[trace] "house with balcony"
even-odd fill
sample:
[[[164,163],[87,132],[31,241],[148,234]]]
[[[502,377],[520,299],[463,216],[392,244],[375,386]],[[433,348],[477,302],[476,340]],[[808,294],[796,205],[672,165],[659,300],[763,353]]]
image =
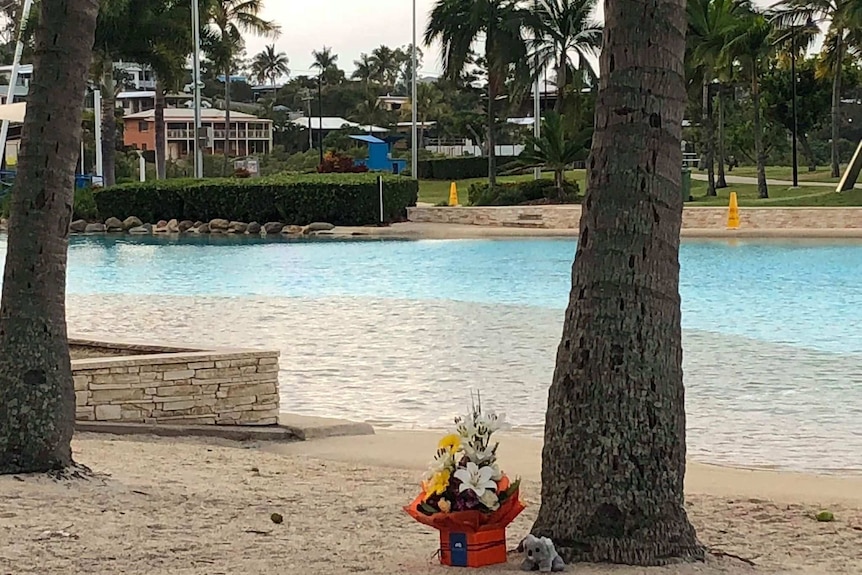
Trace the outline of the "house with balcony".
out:
[[[23,64],[19,66],[17,79],[13,95],[13,99],[11,103],[25,101],[27,95],[29,91],[29,86],[33,71],[33,66],[29,64]],[[0,67],[0,104],[5,104],[12,72],[12,65],[4,65]]]
[[[267,154],[272,151],[273,125],[271,120],[259,118],[253,115],[231,110],[230,125],[230,146],[229,154],[233,156],[243,156]],[[167,152],[168,159],[178,159],[194,154],[194,110],[189,108],[166,108],[165,113]],[[155,109],[124,115],[124,144],[142,151],[155,150]],[[205,153],[224,154],[225,149],[226,127],[225,111],[211,108],[201,110],[202,128],[210,133],[208,145],[205,149]]]

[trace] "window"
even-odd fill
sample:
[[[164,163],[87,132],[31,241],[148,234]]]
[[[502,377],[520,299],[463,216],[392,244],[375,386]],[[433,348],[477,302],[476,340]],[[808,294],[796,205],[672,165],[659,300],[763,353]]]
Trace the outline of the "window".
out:
[[[138,128],[139,132],[147,132],[149,127],[149,126],[148,122],[144,121],[139,121]]]
[[[147,151],[148,148],[146,143],[143,143],[141,146],[142,151]]]

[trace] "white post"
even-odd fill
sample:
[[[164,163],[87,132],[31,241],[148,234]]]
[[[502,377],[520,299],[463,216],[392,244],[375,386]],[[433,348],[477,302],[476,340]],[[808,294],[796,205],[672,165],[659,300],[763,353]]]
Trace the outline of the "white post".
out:
[[[417,109],[418,105],[417,98],[417,24],[416,20],[417,0],[413,0],[412,5],[412,37],[411,66],[412,70],[411,85],[411,139],[412,143],[411,150],[411,175],[414,180],[418,179],[418,148]],[[381,192],[381,203],[382,201],[382,190]]]
[[[538,56],[536,59],[536,78],[534,86],[534,104],[533,108],[534,130],[533,130],[535,138],[539,139],[541,132],[541,108],[540,103],[541,99],[539,79],[539,75]],[[536,167],[534,170],[534,179],[538,181],[541,177],[541,167]]]
[[[85,175],[85,145],[82,137],[80,145],[80,171],[81,175]]]
[[[32,5],[32,0],[24,0],[21,23],[20,22],[9,82],[5,104],[12,104],[14,101],[14,94],[17,83],[20,62],[24,46],[23,37],[23,33]],[[9,120],[4,119],[0,128],[0,151],[5,159],[7,136],[10,123]]]
[[[199,135],[202,126],[201,113],[201,91],[200,68],[200,17],[198,0],[190,0],[192,5],[193,50],[193,71],[194,101],[194,154],[195,178],[203,178],[203,150],[199,139]],[[231,126],[225,126],[229,130]]]
[[[102,185],[103,170],[102,139],[102,134],[101,91],[97,89],[94,91],[95,143],[95,170],[94,187],[97,185]]]
[[[139,182],[146,182],[146,162],[145,158],[141,152],[138,152],[139,162]]]
[[[380,213],[380,224],[384,223],[384,208],[383,185],[383,176],[378,176],[379,195]]]

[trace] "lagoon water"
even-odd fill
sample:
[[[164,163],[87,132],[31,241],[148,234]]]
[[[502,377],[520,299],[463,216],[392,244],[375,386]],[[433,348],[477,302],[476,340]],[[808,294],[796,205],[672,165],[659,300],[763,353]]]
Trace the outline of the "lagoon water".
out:
[[[266,242],[247,238],[75,238],[69,250],[68,313],[71,333],[188,345],[257,346],[280,349],[282,410],[298,413],[351,418],[397,428],[442,427],[468,398],[471,389],[482,391],[485,403],[506,414],[511,424],[529,433],[540,433],[568,291],[576,241],[549,239],[421,241]],[[813,241],[685,241],[681,251],[683,318],[689,456],[696,460],[724,464],[835,472],[862,471],[862,243]],[[5,238],[0,238],[0,256],[5,257]]]

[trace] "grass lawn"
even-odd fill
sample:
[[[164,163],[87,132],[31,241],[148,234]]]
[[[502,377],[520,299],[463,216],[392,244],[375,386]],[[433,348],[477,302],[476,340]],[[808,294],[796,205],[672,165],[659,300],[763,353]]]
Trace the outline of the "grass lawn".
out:
[[[714,197],[706,197],[706,182],[697,180],[691,181],[691,194],[695,200],[686,203],[687,206],[728,206],[730,191],[736,191],[740,207],[780,207],[807,206],[817,207],[840,206],[862,206],[862,190],[857,189],[842,193],[835,192],[833,188],[825,187],[805,186],[800,172],[801,187],[795,189],[773,185],[769,186],[770,198],[763,200],[757,198],[757,189],[755,185],[747,184],[732,184],[727,188],[718,190],[718,195]],[[433,204],[448,201],[450,181],[420,180],[419,201]],[[477,182],[486,182],[485,177],[456,181],[460,203],[466,205],[470,184]],[[585,170],[574,170],[566,173],[567,179],[578,183],[583,194],[585,188]],[[532,179],[532,174],[516,176],[500,176],[497,181],[504,182],[526,181]],[[828,171],[815,172],[821,176],[820,181],[828,181]],[[768,174],[768,178],[785,179],[779,171],[777,175]],[[775,167],[770,170],[790,170],[790,168]],[[737,174],[737,168],[732,174]]]
[[[800,185],[807,181],[826,182],[832,182],[836,183],[841,179],[831,177],[831,168],[821,166],[814,172],[809,172],[805,166],[800,165],[798,174]],[[792,166],[767,166],[766,171],[767,179],[787,181],[792,181]],[[727,176],[753,177],[757,177],[757,171],[756,166],[741,166],[725,172]],[[842,174],[846,166],[841,166]]]

